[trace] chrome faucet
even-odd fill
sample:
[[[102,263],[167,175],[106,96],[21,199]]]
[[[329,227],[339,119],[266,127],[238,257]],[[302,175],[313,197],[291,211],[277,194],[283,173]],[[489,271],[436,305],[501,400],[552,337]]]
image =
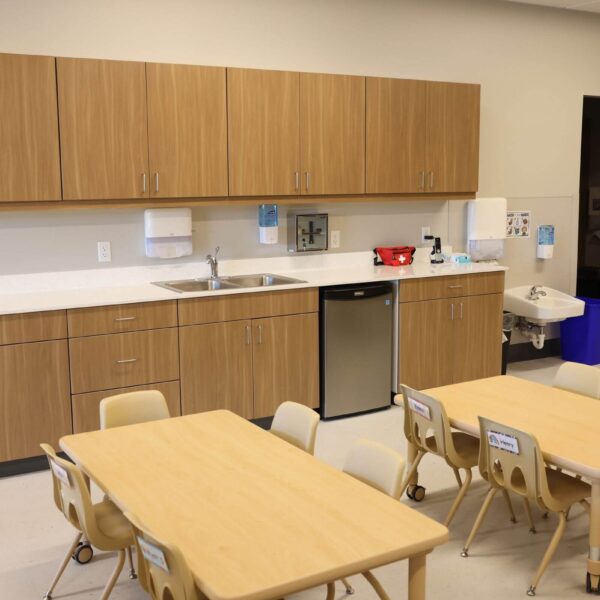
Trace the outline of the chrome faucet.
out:
[[[546,296],[547,294],[545,291],[541,290],[541,286],[537,285],[533,285],[529,293],[529,299],[534,301],[539,299],[542,296]]]
[[[218,279],[218,262],[217,255],[221,247],[217,246],[214,255],[208,254],[206,257],[206,262],[210,265],[211,269],[211,279]]]

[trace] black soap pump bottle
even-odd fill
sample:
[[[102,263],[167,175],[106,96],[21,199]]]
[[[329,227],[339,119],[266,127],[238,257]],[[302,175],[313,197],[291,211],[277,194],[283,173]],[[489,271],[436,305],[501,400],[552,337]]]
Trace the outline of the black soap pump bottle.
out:
[[[433,240],[432,250],[430,254],[430,264],[440,264],[444,262],[444,261],[441,249],[441,238],[432,236],[425,236],[425,239]]]

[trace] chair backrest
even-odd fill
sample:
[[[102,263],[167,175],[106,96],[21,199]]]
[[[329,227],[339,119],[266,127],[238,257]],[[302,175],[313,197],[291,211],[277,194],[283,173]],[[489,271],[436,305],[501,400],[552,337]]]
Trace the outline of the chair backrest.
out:
[[[141,575],[140,581],[153,600],[199,600],[205,597],[197,591],[192,574],[182,554],[179,549],[161,540],[147,531],[134,515],[126,512],[125,517],[131,522],[138,559],[138,569]]]
[[[536,502],[540,499],[546,504],[552,501],[548,486],[545,464],[539,445],[534,436],[514,428],[493,421],[483,417],[479,417],[481,442],[480,446],[479,469],[486,473],[486,477],[491,485],[504,488],[517,494]]]
[[[359,439],[351,448],[346,458],[343,470],[357,479],[394,498],[400,498],[405,467],[405,462],[402,455],[388,447],[373,441],[365,439]]]
[[[454,452],[449,421],[443,406],[438,400],[419,391],[413,389],[405,385],[401,385],[404,407],[404,429],[407,440],[419,449],[424,451],[433,453],[446,458],[448,454]]]
[[[308,407],[294,402],[286,401],[281,404],[276,410],[272,423],[270,431],[279,437],[301,449],[313,455],[314,453],[317,428],[319,421],[319,416],[315,411]]]
[[[82,473],[78,467],[72,463],[59,457],[51,446],[47,444],[40,445],[48,460],[52,477],[55,503],[74,527],[82,531],[91,544],[101,549],[105,546],[106,537],[98,528],[88,487]]]
[[[593,366],[570,362],[565,362],[557,371],[553,384],[554,387],[595,398],[600,400],[600,368]]]
[[[156,390],[142,390],[106,397],[100,403],[100,428],[104,429],[169,418],[170,416],[168,406],[162,393]]]

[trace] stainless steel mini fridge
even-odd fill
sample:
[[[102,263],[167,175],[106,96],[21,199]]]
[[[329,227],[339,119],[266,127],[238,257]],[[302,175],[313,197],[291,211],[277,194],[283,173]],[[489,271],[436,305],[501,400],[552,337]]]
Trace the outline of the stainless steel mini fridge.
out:
[[[320,294],[320,333],[321,351],[320,372],[321,414],[324,419],[388,408],[391,403],[392,376],[393,316],[393,290],[391,282],[379,282],[322,288]]]

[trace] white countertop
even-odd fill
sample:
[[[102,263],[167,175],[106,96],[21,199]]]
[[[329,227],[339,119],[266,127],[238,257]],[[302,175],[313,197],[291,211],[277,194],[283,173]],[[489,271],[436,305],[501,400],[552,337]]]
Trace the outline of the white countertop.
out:
[[[115,268],[0,276],[0,315],[64,309],[212,296],[379,281],[390,281],[406,279],[498,271],[506,271],[507,267],[495,264],[431,265],[425,253],[417,252],[413,265],[397,267],[373,266],[373,252],[348,253],[221,261],[218,266],[220,277],[257,273],[272,273],[300,279],[305,282],[278,286],[221,290],[192,293],[178,293],[154,285],[150,282],[209,277],[209,266],[204,263],[179,263],[142,267]]]

